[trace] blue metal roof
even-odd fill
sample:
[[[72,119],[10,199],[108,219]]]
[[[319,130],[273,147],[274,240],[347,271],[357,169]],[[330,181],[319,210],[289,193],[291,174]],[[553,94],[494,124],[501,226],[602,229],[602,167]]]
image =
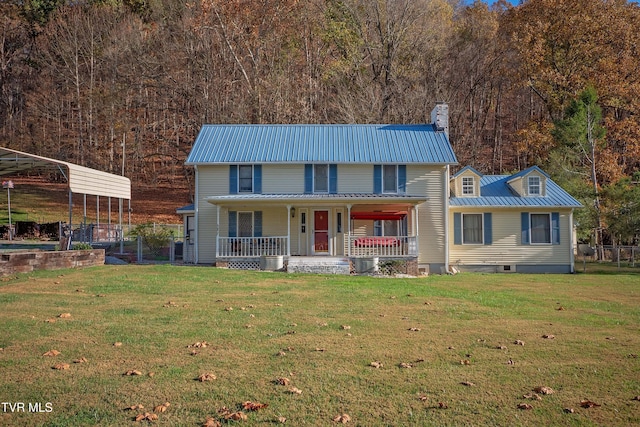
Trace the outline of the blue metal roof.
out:
[[[457,164],[456,158],[445,132],[436,131],[432,125],[381,125],[335,124],[333,125],[204,125],[201,130],[186,161],[186,165],[244,163],[401,163]]]
[[[515,175],[486,175],[481,177],[480,184],[481,195],[478,197],[454,197],[450,198],[450,206],[467,207],[547,207],[578,208],[583,205],[548,177],[546,180],[546,195],[539,197],[526,197],[520,196],[511,190],[508,182],[513,179]],[[515,174],[519,176],[521,173]]]

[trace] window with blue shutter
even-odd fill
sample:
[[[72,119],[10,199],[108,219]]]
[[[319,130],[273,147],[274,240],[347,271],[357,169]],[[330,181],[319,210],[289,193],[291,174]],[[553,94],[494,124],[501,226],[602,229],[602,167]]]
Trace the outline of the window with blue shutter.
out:
[[[407,176],[406,165],[398,165],[398,185],[397,192],[400,193],[406,193],[406,184]]]
[[[551,216],[552,228],[552,242],[555,246],[560,244],[560,217],[559,212],[552,212]]]
[[[229,221],[228,229],[229,227],[228,233],[229,237],[237,237],[237,212],[235,211],[229,211],[228,214],[228,223]]]
[[[313,165],[311,164],[305,164],[304,173],[304,193],[307,194],[312,194],[313,192]]]
[[[491,245],[492,243],[492,214],[490,213],[484,213],[484,225],[483,223],[484,231],[484,245]]]
[[[262,211],[254,211],[254,222],[253,227],[254,237],[262,237]]]
[[[253,193],[257,194],[261,194],[262,192],[262,165],[254,165],[253,168]]]
[[[457,245],[461,245],[462,243],[462,217],[461,213],[454,213],[454,244]]]
[[[530,244],[530,240],[529,233],[530,235],[529,217],[529,213],[527,212],[522,212],[521,215],[521,243],[524,245],[528,245]]]
[[[373,179],[374,181],[373,186],[374,190],[374,194],[381,194],[382,192],[382,165],[374,165],[374,170]]]
[[[338,173],[337,168],[337,164],[330,164],[329,167],[329,193],[332,194],[337,194],[337,177]]]
[[[229,194],[237,194],[238,192],[238,166],[236,165],[230,165],[229,170]]]

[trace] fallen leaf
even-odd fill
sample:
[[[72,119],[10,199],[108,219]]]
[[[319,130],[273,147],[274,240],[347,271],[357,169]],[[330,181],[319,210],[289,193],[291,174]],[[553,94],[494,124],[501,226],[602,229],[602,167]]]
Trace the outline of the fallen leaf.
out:
[[[536,393],[529,393],[529,394],[522,395],[524,399],[537,400],[542,400],[542,397]]]
[[[505,363],[508,365],[514,365],[515,363],[511,358]]]
[[[233,311],[233,307],[227,307],[223,310],[228,311]]]
[[[470,365],[470,361],[467,359],[463,360],[460,360],[460,364],[463,365]]]
[[[370,366],[375,368],[379,368],[383,367],[383,366],[382,362],[374,361],[373,360],[370,364]]]
[[[302,390],[299,389],[295,387],[290,387],[288,391],[292,394],[296,394],[298,395],[302,394]]]
[[[548,339],[555,339],[555,336],[550,334],[546,334],[541,336],[543,337],[541,338]]]
[[[285,356],[286,354],[287,353],[283,351],[279,351],[276,355],[277,356]]]
[[[62,313],[57,316],[60,318],[71,318],[71,314],[69,313]]]
[[[428,396],[424,394],[420,394],[418,397],[418,400],[422,401],[426,401],[428,398]]]
[[[74,363],[86,363],[88,360],[84,357],[82,357],[78,359],[74,359],[73,362]]]
[[[334,422],[339,423],[345,424],[351,421],[351,417],[347,414],[340,414],[336,416],[333,419]]]
[[[133,405],[124,409],[125,410],[139,410],[144,409],[144,406],[141,404],[136,404],[138,405]]]
[[[533,409],[533,406],[529,404],[525,403],[521,403],[517,405],[517,408],[523,410],[529,410]]]
[[[560,306],[556,309],[559,311],[562,311],[566,309],[562,306]]]
[[[415,332],[420,331],[422,330],[419,328],[413,327],[411,328],[410,328],[407,330]]]
[[[168,402],[163,403],[165,404],[158,405],[154,408],[154,412],[158,413],[162,413],[166,412],[166,411],[170,405],[170,403]]]
[[[600,407],[601,405],[589,400],[582,400],[580,403],[581,407],[586,408]]]
[[[205,421],[202,425],[202,427],[222,427],[222,424],[216,419],[212,417],[207,417]]]
[[[244,409],[248,411],[257,411],[264,408],[268,407],[268,404],[256,402],[248,401],[246,401],[242,403],[243,410]]]
[[[507,347],[503,345],[498,345],[500,346],[496,346],[495,348],[501,350],[505,350],[509,349]]]
[[[465,382],[461,382],[460,384],[471,387],[475,386],[476,385],[472,382],[468,381],[463,381]]]
[[[525,345],[524,341],[519,340],[515,340],[514,343],[514,344],[523,346]]]
[[[444,404],[446,403],[440,402],[439,401],[438,405],[440,409],[448,409],[448,405]]]
[[[284,377],[279,377],[281,378],[277,378],[274,382],[279,385],[287,386],[290,384],[290,380],[288,378]]]
[[[43,356],[52,357],[58,356],[61,352],[57,350],[53,349],[44,353]]]
[[[351,328],[351,326],[347,325],[341,325],[341,329],[344,330],[350,330]]]
[[[327,350],[324,348],[316,348],[315,351],[318,352],[324,352]]]
[[[243,413],[245,412],[239,411],[237,411],[224,416],[225,420],[242,421],[247,420],[247,415]]]
[[[137,422],[146,420],[147,421],[154,421],[158,420],[158,415],[154,413],[150,413],[148,412],[146,413],[137,415],[135,418],[136,423]]]
[[[572,408],[565,408],[564,407],[563,412],[568,413],[573,413],[576,411]]]
[[[187,346],[187,348],[204,348],[208,347],[209,343],[205,341],[201,341],[203,342],[196,342]]]
[[[639,396],[636,396],[631,400],[640,401],[640,394]]]
[[[217,379],[216,375],[215,375],[211,373],[204,373],[197,377],[197,380],[201,382],[210,381]]]
[[[125,376],[141,376],[142,374],[142,372],[138,370],[129,370],[122,374]]]
[[[123,345],[122,342],[116,342],[112,345],[115,347],[121,347]]]
[[[153,372],[149,372],[147,375],[150,377],[154,377],[155,375],[155,373]]]
[[[48,323],[55,323],[56,321],[56,319],[52,318],[48,319],[46,319],[45,322]]]
[[[412,364],[403,362],[399,364],[399,367],[402,368],[412,368],[413,366]]]
[[[54,365],[52,368],[56,370],[66,370],[70,368],[70,365],[66,363],[61,363]]]
[[[554,392],[554,390],[552,388],[544,386],[539,386],[533,389],[536,393],[540,393],[546,395],[553,394]]]
[[[287,421],[286,417],[280,416],[278,417],[277,417],[276,421],[281,424],[287,423],[285,422]]]

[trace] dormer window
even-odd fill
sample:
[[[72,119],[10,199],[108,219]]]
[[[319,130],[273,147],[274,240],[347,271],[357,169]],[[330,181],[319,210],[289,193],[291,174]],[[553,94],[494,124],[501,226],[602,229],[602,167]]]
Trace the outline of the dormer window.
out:
[[[462,180],[462,194],[464,195],[471,196],[475,194],[475,187],[474,178],[472,177],[463,177]]]
[[[528,195],[533,196],[540,196],[541,194],[541,184],[540,177],[538,176],[531,176],[529,177],[528,178]]]

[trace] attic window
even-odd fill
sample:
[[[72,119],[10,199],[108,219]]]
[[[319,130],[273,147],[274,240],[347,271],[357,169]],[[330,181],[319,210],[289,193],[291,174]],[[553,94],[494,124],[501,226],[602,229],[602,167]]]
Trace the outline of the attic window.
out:
[[[531,176],[529,177],[528,178],[528,194],[532,196],[537,196],[541,195],[541,186],[540,177],[538,176]]]
[[[473,195],[475,194],[475,190],[474,179],[473,177],[463,177],[462,180],[462,194],[465,195]]]

